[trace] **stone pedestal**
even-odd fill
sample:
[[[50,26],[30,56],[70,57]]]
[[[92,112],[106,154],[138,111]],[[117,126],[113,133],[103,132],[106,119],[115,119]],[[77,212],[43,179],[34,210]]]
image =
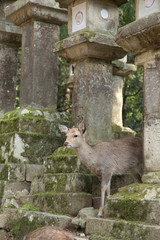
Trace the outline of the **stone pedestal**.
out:
[[[112,65],[111,63],[114,59],[125,56],[125,52],[115,44],[114,36],[105,34],[89,32],[85,32],[83,33],[77,34],[55,44],[54,52],[55,51],[61,56],[65,58],[73,64],[74,68],[73,72],[71,77],[73,82],[73,121],[76,126],[80,121],[84,120],[87,126],[87,141],[93,143],[110,140],[112,139],[112,80]]]
[[[52,50],[54,43],[58,41],[59,37],[59,25],[63,24],[67,22],[67,11],[64,9],[60,9],[58,3],[55,1],[48,0],[44,2],[45,1],[31,0],[21,1],[17,1],[6,9],[6,16],[11,19],[14,24],[22,27],[22,73],[20,95],[20,107],[28,107],[48,109],[55,110],[57,106],[57,64],[58,66],[57,56],[53,54]]]
[[[4,113],[8,111],[11,111],[15,109],[16,95],[16,82],[18,59],[18,48],[21,44],[21,30],[20,28],[15,26],[9,21],[5,19],[5,15],[4,11],[6,6],[12,2],[13,4],[13,1],[4,1],[4,0],[0,2],[0,118],[3,117]]]
[[[160,29],[160,21],[159,23],[160,12],[154,13],[144,18],[142,18],[120,29],[117,36],[117,43],[121,46],[126,50],[136,55],[136,64],[144,66],[144,170],[145,172],[143,178],[143,182],[155,183],[160,182],[160,163],[159,165],[160,157],[160,98],[160,94],[159,90],[160,82],[160,69],[159,65],[160,61],[160,41],[158,36]]]

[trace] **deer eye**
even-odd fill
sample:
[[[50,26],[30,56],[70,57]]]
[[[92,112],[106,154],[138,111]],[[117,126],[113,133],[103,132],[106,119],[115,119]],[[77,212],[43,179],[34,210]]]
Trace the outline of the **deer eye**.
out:
[[[77,136],[79,135],[74,135],[75,138],[79,137]]]

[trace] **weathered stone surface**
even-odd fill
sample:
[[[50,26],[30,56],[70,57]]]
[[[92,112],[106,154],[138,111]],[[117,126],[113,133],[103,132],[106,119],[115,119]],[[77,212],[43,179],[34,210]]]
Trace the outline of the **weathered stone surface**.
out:
[[[5,213],[1,213],[0,216],[0,229],[5,229],[8,219],[8,215]]]
[[[11,111],[15,109],[16,95],[16,78],[17,74],[18,56],[18,48],[16,47],[9,46],[2,44],[0,44],[0,118],[2,118],[5,112]]]
[[[151,184],[140,184],[142,185],[136,184],[134,184],[121,188],[118,193],[111,196],[107,199],[104,212],[104,217],[107,218],[109,217],[116,218],[124,219],[128,221],[138,221],[145,222],[149,224],[155,224],[159,225],[160,221],[160,205],[159,201],[160,195],[160,185],[156,184],[155,185]]]
[[[32,182],[34,177],[40,174],[44,173],[44,166],[42,165],[30,164],[26,164],[26,179],[24,180],[31,182]]]
[[[27,211],[22,210],[16,211],[12,209],[7,209],[9,210],[5,210],[5,213],[8,214],[8,222],[7,229],[9,229],[11,234],[12,233],[15,237],[14,240],[23,240],[25,235],[30,232],[38,228],[45,226],[54,226],[59,227],[63,229],[69,229],[71,225],[71,218],[67,216],[57,215],[46,213],[39,212]]]
[[[0,42],[1,44],[5,44],[7,45],[20,47],[21,46],[22,32],[21,28],[14,25],[10,22],[5,20],[0,19]]]
[[[48,212],[59,213],[64,214],[68,214],[72,216],[76,216],[80,210],[81,209],[87,207],[91,207],[92,205],[92,198],[91,194],[83,193],[55,193],[52,192],[48,193],[37,193],[37,194],[24,197],[21,197],[20,200],[24,203],[30,203],[36,206],[41,210],[39,211]]]
[[[53,155],[49,156],[45,158],[43,164],[45,168],[45,172],[48,173],[80,173],[89,174],[90,172],[82,163],[77,157],[75,152],[71,149],[67,149],[66,147],[61,147],[57,149],[56,149]]]
[[[4,117],[0,122],[0,129],[1,133],[0,144],[0,163],[21,163],[42,164],[44,156],[52,154],[55,149],[63,144],[64,140],[61,135],[58,129],[58,123],[63,123],[67,125],[69,124],[69,117],[64,113],[58,113],[51,111],[46,111],[30,109],[23,109],[13,112],[7,113]]]
[[[72,224],[76,225],[78,227],[85,228],[86,224],[87,218],[94,217],[96,217],[98,213],[98,210],[96,210],[92,207],[88,208],[85,208],[80,210],[77,216],[78,217],[73,218],[72,220]]]
[[[7,231],[0,229],[0,240],[8,240],[9,239],[9,235],[8,235]]]
[[[87,60],[77,61],[75,68],[74,81],[73,94],[72,99],[73,97],[73,108],[72,113],[74,125],[78,125],[83,119],[85,123],[87,128],[86,141],[93,144],[100,142],[112,139],[112,78],[112,65],[107,64],[103,61],[92,59],[85,59]]]
[[[59,27],[55,25],[49,23],[45,23],[36,21],[32,22],[32,21],[23,25],[22,48],[22,64],[21,77],[22,75],[20,94],[20,103],[21,107],[30,107],[54,110],[57,108],[57,82],[58,74],[57,70],[58,60],[56,55],[51,52],[51,49],[55,42],[57,42],[59,38]],[[34,46],[34,50],[31,50],[33,47]]]
[[[152,177],[154,177],[155,175],[155,179],[152,179],[152,182],[156,182],[156,181],[160,182],[160,177],[159,180],[156,176],[156,171],[157,172],[157,176],[160,175],[159,157],[160,153],[159,149],[160,141],[160,95],[159,91],[160,83],[160,65],[159,67],[160,59],[160,51],[158,50],[153,50],[146,52],[136,57],[136,63],[139,65],[143,65],[144,67],[144,159],[145,157],[144,168],[145,172],[153,172]],[[146,179],[147,181],[147,178],[143,178]]]
[[[12,180],[21,181],[25,181],[26,179],[26,168],[24,164],[0,164],[0,180],[4,180],[8,181]]]
[[[25,22],[26,22],[31,19],[35,19],[37,21],[52,23],[59,25],[61,25],[67,23],[67,11],[68,10],[59,8],[59,4],[54,0],[46,0],[45,2],[42,0],[25,0],[23,1],[19,0],[14,3],[10,6],[6,8],[5,13],[6,11],[6,17],[10,18],[15,25],[20,25]]]
[[[156,240],[159,238],[160,230],[160,226],[148,225],[143,223],[137,222],[132,222],[121,220],[103,219],[93,218],[89,218],[87,219],[86,230],[86,234],[92,235],[90,237],[91,240],[93,240],[114,239],[115,240],[120,239],[124,240],[128,239],[132,240],[139,239],[149,240],[151,239]]]
[[[137,67],[133,64],[127,64],[125,63],[121,60],[116,60],[112,62],[113,66],[113,90],[112,109],[112,124],[116,124],[117,125],[122,126],[122,116],[123,98],[123,78],[127,76],[134,71],[138,70],[137,69]]]
[[[89,57],[101,59],[103,59],[107,62],[111,62],[116,59],[123,58],[126,54],[126,52],[115,43],[115,36],[110,33],[104,34],[96,32],[85,31],[85,32],[80,33],[58,42],[54,45],[54,52],[68,60],[71,61],[77,60]]]
[[[116,60],[112,62],[113,66],[113,75],[122,76],[120,77],[125,77],[132,73],[133,72],[137,71],[137,66],[133,64],[131,64],[125,63],[119,60]]]
[[[131,136],[135,136],[136,134],[136,132],[131,129],[127,127],[119,126],[121,125],[112,124],[112,139],[118,139]]]
[[[27,197],[29,195],[30,189],[30,183],[24,182],[9,182],[5,185],[4,190],[4,192],[2,200],[2,206],[5,208],[11,207],[16,208],[20,208],[18,207],[22,206],[22,202],[20,201],[19,200],[20,197]]]
[[[70,5],[73,1],[74,3],[74,0],[58,0],[58,2],[59,2],[61,7],[63,7],[67,8],[69,4]],[[114,4],[118,4],[116,5],[119,6],[127,2],[127,0],[114,0],[112,1],[116,3]]]
[[[135,55],[139,54],[152,49],[158,49],[160,45],[159,30],[160,32],[160,13],[158,12],[159,13],[154,13],[138,20],[127,25],[119,29],[116,37],[116,41],[118,45],[122,47],[125,51],[130,52]]]
[[[56,24],[62,24],[66,22],[67,15],[66,14],[66,10],[57,7],[57,2],[49,0],[45,1],[31,0],[26,0],[24,1],[17,1],[6,9],[6,16],[10,18],[14,23],[18,25],[22,25],[22,43],[21,78],[20,101],[20,106],[24,108],[25,107],[30,107],[54,110],[57,108],[57,84],[58,74],[57,70],[58,60],[57,56],[53,54],[51,50],[54,44],[58,41],[59,37],[59,26]]]
[[[75,34],[75,32],[90,31],[105,33],[109,32],[114,34],[115,35],[116,34],[119,22],[119,14],[117,6],[114,1],[105,1],[107,0],[95,1],[91,0],[85,1],[79,0],[71,3],[68,7],[68,31],[69,35]],[[77,26],[76,21],[76,16],[79,10],[83,13],[83,24],[82,26],[79,22],[79,26]],[[101,9],[107,9],[109,15],[108,19],[104,19],[101,14]],[[83,7],[79,4],[82,4],[83,2]],[[76,9],[74,14],[74,11],[75,7],[77,10]]]
[[[55,193],[62,192],[83,192],[92,193],[92,175],[90,174],[70,173],[58,173],[54,174],[43,174],[39,175],[33,179],[31,186],[31,194],[33,194],[37,192],[57,192]]]

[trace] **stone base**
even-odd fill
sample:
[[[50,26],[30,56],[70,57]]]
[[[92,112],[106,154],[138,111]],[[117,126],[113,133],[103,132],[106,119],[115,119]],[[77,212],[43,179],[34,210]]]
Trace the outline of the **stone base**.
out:
[[[92,205],[92,196],[91,194],[83,193],[55,193],[51,192],[49,193],[36,193],[38,194],[22,197],[20,199],[23,204],[28,203],[32,204],[37,207],[38,207],[40,211],[45,212],[50,212],[54,213],[65,214],[73,216],[76,216],[81,209],[87,207],[91,207]]]
[[[135,136],[136,134],[136,132],[131,129],[127,127],[119,126],[121,125],[112,124],[112,139],[119,139],[121,138]]]
[[[149,173],[144,173],[142,179],[143,182],[146,183],[152,183],[152,184],[156,183],[160,184],[160,172],[147,172]]]
[[[136,222],[131,222],[122,220],[108,219],[89,218],[88,220],[87,218],[86,230],[86,234],[87,234],[91,235],[89,239],[92,240],[121,240],[119,239],[126,240],[133,240],[137,239],[150,240],[155,240],[159,239],[160,231],[160,226],[148,225],[144,223]]]
[[[74,150],[66,148],[67,147],[60,147],[51,155],[45,158],[43,163],[45,168],[45,173],[80,173],[89,174],[90,172],[77,157],[75,152],[74,151]]]
[[[29,181],[31,182],[35,176],[40,174],[44,172],[44,168],[43,165],[29,164],[15,164],[11,163],[13,164],[0,164],[0,181]]]
[[[4,215],[6,220],[3,225],[2,228],[7,229],[10,231],[10,235],[13,235],[15,240],[23,240],[25,235],[30,232],[38,228],[45,226],[54,226],[58,227],[62,229],[67,229],[71,228],[71,224],[72,218],[67,216],[57,215],[46,213],[30,211],[22,210],[6,209],[4,213],[0,215],[0,219],[4,219]],[[0,237],[0,240],[4,240],[6,238],[2,239]]]
[[[138,221],[145,222],[148,224],[160,224],[160,184],[133,184],[128,186],[127,186],[120,189],[118,193],[111,196],[107,199],[104,212],[104,217],[106,218],[110,217],[119,218],[129,221]]]
[[[58,173],[54,174],[45,174],[39,175],[33,179],[31,186],[31,194],[41,192],[69,192],[81,192],[92,193],[92,174],[69,173],[68,173]]]

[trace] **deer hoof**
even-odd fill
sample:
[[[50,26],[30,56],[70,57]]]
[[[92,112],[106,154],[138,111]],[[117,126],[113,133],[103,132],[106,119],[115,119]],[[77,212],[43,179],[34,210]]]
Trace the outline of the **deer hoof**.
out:
[[[101,215],[97,215],[96,218],[103,218],[103,216]]]

